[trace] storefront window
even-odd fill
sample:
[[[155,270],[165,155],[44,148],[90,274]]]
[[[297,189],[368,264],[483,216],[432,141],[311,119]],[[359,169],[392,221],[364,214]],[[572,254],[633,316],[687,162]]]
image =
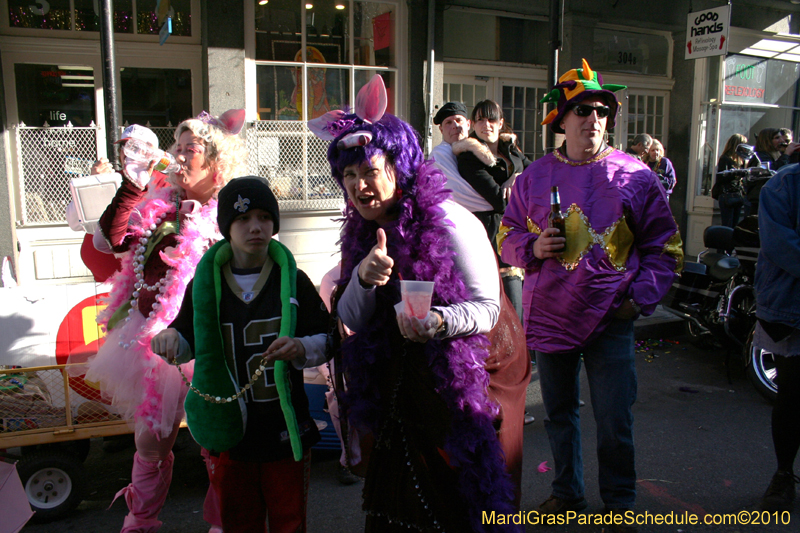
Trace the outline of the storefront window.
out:
[[[157,0],[137,0],[137,34],[143,34],[158,35],[161,27],[156,9]],[[172,35],[177,36],[191,36],[191,11],[190,0],[170,0],[169,7],[172,14]]]
[[[100,31],[100,14],[98,4],[95,0],[74,0],[75,16],[75,31]],[[113,20],[115,33],[133,33],[133,12],[131,0],[115,0],[113,4],[114,10]]]
[[[358,65],[394,67],[394,51],[395,15],[396,5],[370,2],[354,2],[354,32],[355,36],[354,49],[354,63]]]
[[[444,58],[449,59],[481,60],[544,65],[548,63],[548,52],[549,26],[547,22],[530,19],[502,17],[473,10],[449,9],[444,12]]]
[[[750,144],[756,145],[758,133],[765,128],[788,128],[796,132],[800,127],[800,107],[798,85],[800,81],[800,64],[786,61],[731,54],[720,64],[720,58],[709,58],[708,76],[709,82],[708,98],[701,110],[701,133],[700,170],[695,191],[698,196],[709,195],[716,170],[716,163],[728,139],[735,133],[744,135]],[[721,68],[722,88],[718,85]],[[717,102],[721,94],[722,103]]]
[[[387,112],[394,113],[397,83],[397,75],[395,66],[397,3],[354,0],[313,0],[305,3],[294,0],[252,0],[255,37],[257,121],[247,128],[250,171],[267,177],[281,204],[281,210],[296,211],[339,209],[342,196],[340,189],[331,177],[326,155],[328,143],[315,137],[305,123],[335,109],[353,109],[355,96],[376,72],[383,77],[388,93]]]
[[[257,112],[260,120],[283,120],[298,121],[311,120],[331,110],[353,105],[352,98],[376,71],[384,76],[389,96],[388,111],[394,112],[394,92],[396,84],[394,71],[396,3],[353,0],[321,0],[304,3],[293,0],[253,0],[254,12],[257,97]],[[358,65],[379,67],[373,70],[359,70]],[[304,94],[309,110],[304,113],[303,102]],[[351,20],[354,30],[349,31]],[[302,47],[304,34],[306,47]],[[351,88],[351,79],[356,82]]]
[[[257,76],[258,114],[260,120],[303,120],[303,67],[257,65]],[[308,119],[316,118],[333,109],[340,109],[346,105],[353,106],[349,99],[350,90],[349,83],[349,70],[342,68],[307,66],[308,88],[306,95],[306,101],[309,108]]]
[[[502,104],[505,121],[513,130],[517,137],[517,143],[529,159],[534,160],[544,155],[542,147],[541,133],[542,107],[539,103],[546,93],[546,89],[531,87],[504,85],[503,89]]]
[[[64,126],[70,123],[75,127],[88,126],[94,120],[95,100],[95,82],[92,68],[87,66],[46,65],[36,64],[15,64],[15,73],[19,120],[30,126],[42,126],[46,122],[51,126]]]
[[[71,30],[71,0],[63,0],[34,1],[28,0],[9,0],[9,20],[11,27],[57,30]]]
[[[15,28],[85,31],[96,32],[100,30],[99,9],[97,0],[8,0],[9,12],[9,26]],[[160,28],[156,11],[157,0],[137,0],[135,14],[132,0],[115,0],[113,20],[115,34],[141,34],[158,35]],[[172,36],[191,36],[191,0],[170,0],[169,7],[172,18]],[[72,15],[74,11],[74,27]]]
[[[345,10],[337,10],[333,4],[314,2],[311,9],[303,9],[296,0],[273,0],[267,3],[262,0],[255,0],[256,60],[303,62],[301,42],[302,34],[303,18],[306,18],[307,36],[307,62],[340,63],[346,62],[345,38],[347,15]]]
[[[191,99],[192,95],[191,71],[187,69],[161,69],[124,67],[120,73],[122,100],[122,121],[128,123],[149,124],[153,127],[175,126],[180,122],[192,115]]]

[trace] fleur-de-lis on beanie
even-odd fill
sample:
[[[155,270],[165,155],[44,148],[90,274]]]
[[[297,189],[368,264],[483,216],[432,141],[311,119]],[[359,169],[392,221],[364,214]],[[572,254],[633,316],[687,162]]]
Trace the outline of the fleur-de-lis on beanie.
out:
[[[246,198],[242,198],[241,195],[238,195],[238,201],[234,203],[234,209],[244,214],[248,209],[248,205],[250,202],[250,200]]]

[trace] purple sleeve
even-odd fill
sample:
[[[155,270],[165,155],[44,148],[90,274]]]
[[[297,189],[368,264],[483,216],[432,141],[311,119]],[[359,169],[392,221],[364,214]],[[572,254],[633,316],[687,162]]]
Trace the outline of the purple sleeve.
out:
[[[665,161],[665,168],[664,172],[668,183],[667,194],[671,194],[676,184],[677,180],[675,173],[673,164],[671,162],[668,158],[663,158],[662,161]]]
[[[528,208],[527,204],[528,194],[526,185],[532,177],[535,165],[531,165],[518,177],[513,187],[510,199],[503,218],[499,238],[505,231],[505,237],[502,243],[498,242],[502,260],[511,265],[534,271],[540,267],[542,260],[536,258],[533,251],[534,242],[538,237],[537,233],[528,230]]]
[[[632,229],[635,236],[635,245],[640,257],[638,271],[629,289],[628,297],[633,299],[641,308],[644,315],[651,315],[659,302],[668,291],[674,281],[676,273],[683,260],[682,245],[678,228],[671,213],[665,194],[655,178],[646,181],[643,190],[632,198]]]

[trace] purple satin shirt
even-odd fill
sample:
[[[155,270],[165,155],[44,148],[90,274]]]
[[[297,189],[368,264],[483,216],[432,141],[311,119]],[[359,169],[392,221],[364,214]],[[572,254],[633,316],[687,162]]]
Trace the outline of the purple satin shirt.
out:
[[[530,165],[516,181],[502,224],[507,233],[502,245],[501,257],[505,262],[526,269],[523,293],[528,348],[548,353],[569,352],[585,346],[603,331],[621,304],[631,297],[648,316],[669,289],[683,261],[680,236],[665,195],[656,175],[641,162],[618,150],[602,151],[586,163],[571,161],[561,154],[549,154]],[[547,228],[551,186],[558,186],[562,212],[581,214],[580,231],[590,237],[583,255],[568,267],[556,259],[539,260],[534,256],[533,245],[541,229]],[[615,224],[627,226],[630,231],[620,231],[617,236],[626,233],[634,238],[627,245],[608,236]],[[571,236],[568,224],[567,237]]]

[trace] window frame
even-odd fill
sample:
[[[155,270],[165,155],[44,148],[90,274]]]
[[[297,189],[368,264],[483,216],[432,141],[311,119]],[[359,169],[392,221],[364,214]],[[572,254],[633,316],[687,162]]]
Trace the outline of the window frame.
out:
[[[19,28],[10,26],[8,0],[0,0],[0,35],[23,36],[42,38],[42,37],[60,39],[75,39],[100,41],[100,31],[78,31],[73,28],[66,30],[58,30],[31,28]],[[201,44],[201,0],[190,0],[191,12],[191,36],[180,36],[170,35],[166,44]],[[136,23],[133,24],[134,33],[114,33],[115,41],[128,41],[144,43],[159,43],[159,35],[145,35],[136,33]],[[136,0],[131,0],[134,12],[136,12]],[[70,0],[71,9],[74,13],[74,0]],[[71,25],[74,25],[74,17]]]
[[[407,27],[407,8],[402,0],[343,0],[348,6],[347,58],[343,64],[326,64],[324,68],[336,68],[349,71],[349,90],[348,101],[354,104],[356,95],[356,73],[361,72],[390,72],[394,75],[393,104],[396,115],[402,117],[408,113],[407,104],[408,82],[402,66],[407,65],[407,39],[406,32],[401,30]],[[395,6],[394,57],[394,66],[358,65],[354,64],[353,6],[357,2],[368,3],[391,4]],[[258,120],[257,66],[280,67],[296,67],[301,69],[305,87],[309,68],[315,68],[318,64],[306,61],[297,63],[282,61],[256,60],[255,0],[246,0],[244,4],[245,26],[245,87],[246,117],[248,123],[285,123],[302,124],[306,135],[312,135],[307,127],[307,113],[308,109],[307,92],[303,90],[302,99],[303,117],[299,120]],[[335,210],[327,205],[332,202],[319,202],[314,200],[293,199],[280,201],[282,209],[297,212],[321,212]],[[300,50],[305,50],[307,43],[307,26],[303,24],[301,32]],[[305,2],[298,0],[298,9],[303,9]],[[306,188],[302,192],[304,199],[310,191]],[[303,161],[302,169],[307,169],[307,161]],[[308,141],[304,140],[302,145],[306,147]]]

